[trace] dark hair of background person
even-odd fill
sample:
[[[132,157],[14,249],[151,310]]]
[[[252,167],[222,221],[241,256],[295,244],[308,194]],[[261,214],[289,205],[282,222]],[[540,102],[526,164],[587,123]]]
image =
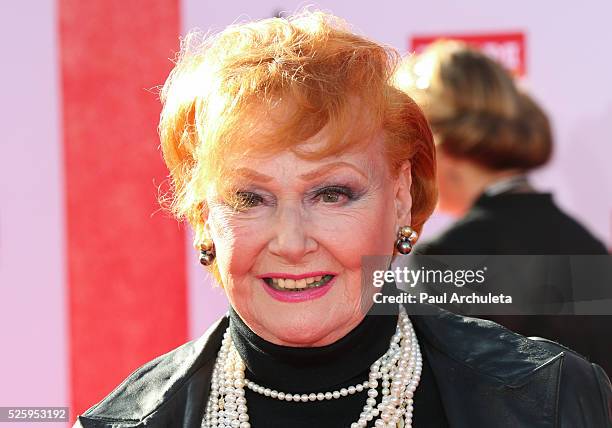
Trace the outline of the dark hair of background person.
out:
[[[425,111],[435,136],[437,148],[455,157],[466,158],[491,170],[516,169],[527,171],[541,166],[547,163],[552,153],[552,133],[548,117],[532,98],[518,89],[509,73],[499,64],[482,53],[457,42],[440,42],[433,45],[420,56],[421,61],[416,61],[412,69],[415,76],[415,85],[425,86],[422,90],[417,87],[412,93]]]

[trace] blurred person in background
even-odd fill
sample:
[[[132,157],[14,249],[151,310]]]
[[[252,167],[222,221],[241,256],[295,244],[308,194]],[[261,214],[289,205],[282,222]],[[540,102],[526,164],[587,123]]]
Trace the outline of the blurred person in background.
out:
[[[76,427],[322,427],[462,427],[549,427],[560,421],[566,426],[610,426],[611,385],[601,368],[572,353],[565,354],[559,346],[525,338],[494,323],[454,314],[432,306],[430,315],[407,314],[412,305],[392,303],[389,315],[372,315],[374,284],[362,284],[364,255],[379,255],[381,268],[386,270],[394,257],[409,253],[436,202],[435,151],[432,135],[424,115],[411,98],[392,83],[399,57],[396,51],[353,33],[341,19],[321,12],[308,12],[286,19],[276,18],[231,26],[215,36],[190,35],[161,95],[164,103],[159,129],[164,157],[174,184],[174,214],[193,225],[200,262],[210,270],[228,297],[231,310],[204,335],[142,366],[97,404],[79,417]],[[584,403],[574,398],[578,387]]]
[[[553,149],[553,138],[548,117],[536,102],[519,88],[504,67],[484,54],[460,42],[443,40],[433,44],[408,60],[405,72],[408,91],[424,110],[433,131],[437,157],[437,176],[439,188],[439,210],[456,217],[457,221],[435,238],[420,244],[417,251],[421,254],[442,255],[508,254],[513,255],[607,255],[606,247],[577,221],[558,207],[551,194],[537,191],[526,176],[529,172],[548,163]],[[608,372],[612,371],[612,340],[604,339],[612,329],[612,316],[512,315],[484,316],[526,336],[538,336],[556,341],[581,353],[604,367]],[[578,284],[582,287],[589,287],[593,284]],[[569,175],[579,172],[567,171]]]

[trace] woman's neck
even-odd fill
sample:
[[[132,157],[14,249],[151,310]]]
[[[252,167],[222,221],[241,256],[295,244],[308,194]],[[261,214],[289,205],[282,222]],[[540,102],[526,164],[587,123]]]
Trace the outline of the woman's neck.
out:
[[[235,311],[230,309],[230,330],[234,344],[246,366],[248,378],[267,387],[304,393],[345,383],[363,374],[366,376],[371,364],[386,352],[397,325],[397,314],[385,316],[377,315],[368,315],[354,328],[343,337],[328,346],[302,348],[277,345],[267,341],[258,336],[246,325]]]

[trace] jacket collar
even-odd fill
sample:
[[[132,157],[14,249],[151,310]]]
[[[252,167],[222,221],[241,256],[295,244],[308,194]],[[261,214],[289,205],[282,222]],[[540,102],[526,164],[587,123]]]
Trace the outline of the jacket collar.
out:
[[[561,354],[553,354],[533,341],[491,321],[459,315],[432,305],[427,305],[427,315],[411,315],[410,317],[417,331],[428,346],[458,362],[467,368],[508,387],[518,387],[526,383],[535,372],[548,366],[561,357]],[[422,307],[418,313],[423,313]]]
[[[511,331],[493,322],[454,314],[429,304],[429,315],[410,315],[422,350],[428,360],[434,374],[447,418],[452,427],[496,426],[503,427],[525,426],[541,428],[555,426],[563,352],[552,353],[532,340]]]

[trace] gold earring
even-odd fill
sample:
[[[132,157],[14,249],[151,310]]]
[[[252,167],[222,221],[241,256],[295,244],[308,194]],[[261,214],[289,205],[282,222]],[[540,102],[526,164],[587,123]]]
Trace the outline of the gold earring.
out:
[[[396,248],[400,254],[408,254],[411,252],[413,244],[415,243],[418,237],[417,232],[413,230],[410,226],[404,226],[399,229],[398,234],[398,238],[396,241]]]
[[[202,265],[207,266],[212,264],[215,257],[215,249],[213,241],[209,239],[204,239],[200,246],[200,253],[199,260]]]

